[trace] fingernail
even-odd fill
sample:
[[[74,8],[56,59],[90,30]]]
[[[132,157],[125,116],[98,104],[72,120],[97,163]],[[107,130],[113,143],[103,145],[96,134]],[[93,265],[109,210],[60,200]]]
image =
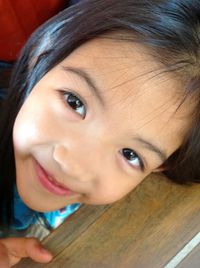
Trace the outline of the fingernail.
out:
[[[43,254],[48,255],[52,258],[53,257],[51,253],[51,252],[46,249],[41,245],[40,246],[40,250]]]

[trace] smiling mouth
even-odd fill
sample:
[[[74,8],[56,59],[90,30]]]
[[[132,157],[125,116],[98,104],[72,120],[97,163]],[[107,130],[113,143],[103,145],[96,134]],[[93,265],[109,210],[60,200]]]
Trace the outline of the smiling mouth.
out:
[[[35,160],[36,168],[36,172],[38,176],[37,176],[40,183],[45,189],[54,194],[62,196],[71,196],[75,194],[77,194],[76,193],[72,191],[68,188],[67,187],[62,185],[56,181],[53,177],[49,175],[45,169],[36,161]]]

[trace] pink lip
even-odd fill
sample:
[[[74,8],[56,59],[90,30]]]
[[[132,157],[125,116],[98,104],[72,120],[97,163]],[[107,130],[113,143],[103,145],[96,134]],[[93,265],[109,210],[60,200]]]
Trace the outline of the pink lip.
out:
[[[35,161],[36,165],[36,170],[38,177],[39,180],[43,187],[49,191],[50,192],[57,195],[66,196],[70,196],[76,194],[70,190],[66,187],[61,186],[60,184],[55,181],[55,179],[50,176],[37,161]]]

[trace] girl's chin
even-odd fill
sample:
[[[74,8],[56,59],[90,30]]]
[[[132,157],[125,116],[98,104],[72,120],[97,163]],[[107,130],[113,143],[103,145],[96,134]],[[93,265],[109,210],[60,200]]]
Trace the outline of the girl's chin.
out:
[[[47,212],[54,211],[60,208],[50,207],[52,208],[48,207],[41,207],[41,205],[36,205],[38,204],[34,205],[33,203],[25,202],[24,202],[26,206],[30,208],[32,210],[38,212]]]
[[[75,201],[68,204],[55,204],[55,201],[51,206],[50,202],[46,201],[43,201],[39,198],[36,200],[30,199],[30,196],[21,196],[21,198],[25,205],[31,209],[37,212],[50,212],[55,211],[66,206],[70,204],[76,203],[80,203],[76,201]],[[46,205],[43,206],[41,205],[42,203]],[[39,203],[38,204],[38,200],[41,200]]]
[[[43,206],[40,204],[44,203],[42,201],[38,203],[37,200],[31,198],[31,197],[29,194],[28,196],[23,194],[20,194],[20,190],[19,193],[20,197],[25,205],[29,208],[35,211],[40,212],[46,212],[56,210],[57,208],[53,207],[45,206],[47,205]],[[38,200],[40,200],[39,198]]]

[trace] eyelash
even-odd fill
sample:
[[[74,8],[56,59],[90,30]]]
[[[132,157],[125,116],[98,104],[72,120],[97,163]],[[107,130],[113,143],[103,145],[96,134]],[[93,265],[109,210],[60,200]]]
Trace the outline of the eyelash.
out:
[[[63,91],[65,90],[60,90],[60,92],[62,95],[62,100],[63,100],[65,105],[66,105],[66,101],[69,107],[77,113],[84,119],[86,115],[86,105],[84,103],[80,98],[80,97],[75,94],[71,92]],[[144,171],[145,167],[143,162],[139,156],[134,150],[127,148],[123,148],[120,153],[125,158],[129,165],[132,165],[130,166],[135,167],[135,165],[129,163],[130,159],[128,159],[128,157],[132,158],[132,160],[138,159],[139,167],[140,170]],[[77,104],[84,106],[84,114],[83,116],[78,113],[73,106],[74,105],[70,105],[67,101],[68,100],[69,96],[71,96],[75,102]],[[65,97],[67,96],[68,98]],[[76,98],[76,102],[75,100]],[[72,101],[71,102],[72,104]],[[77,102],[78,100],[78,103]]]
[[[62,100],[63,100],[65,105],[67,104],[68,106],[80,116],[84,119],[86,115],[86,106],[79,96],[78,96],[75,94],[71,92],[63,91],[65,90],[60,90],[60,92],[62,96]],[[82,108],[74,108],[76,107],[71,104],[74,102],[76,102],[73,104],[78,105],[80,105],[84,107]],[[84,114],[82,115],[75,109],[79,109],[80,112],[80,109],[84,109]],[[71,103],[70,104],[69,97],[71,97],[74,99],[71,99]]]
[[[145,166],[140,156],[133,150],[129,148],[123,148],[120,153],[123,155],[123,156],[127,161],[129,165],[133,166],[131,167],[136,167],[137,169],[136,165],[132,164],[131,165],[128,161],[133,160],[135,161],[136,157],[138,159],[139,167],[140,170],[143,171],[145,170]],[[130,156],[131,159],[128,159],[129,157]]]

